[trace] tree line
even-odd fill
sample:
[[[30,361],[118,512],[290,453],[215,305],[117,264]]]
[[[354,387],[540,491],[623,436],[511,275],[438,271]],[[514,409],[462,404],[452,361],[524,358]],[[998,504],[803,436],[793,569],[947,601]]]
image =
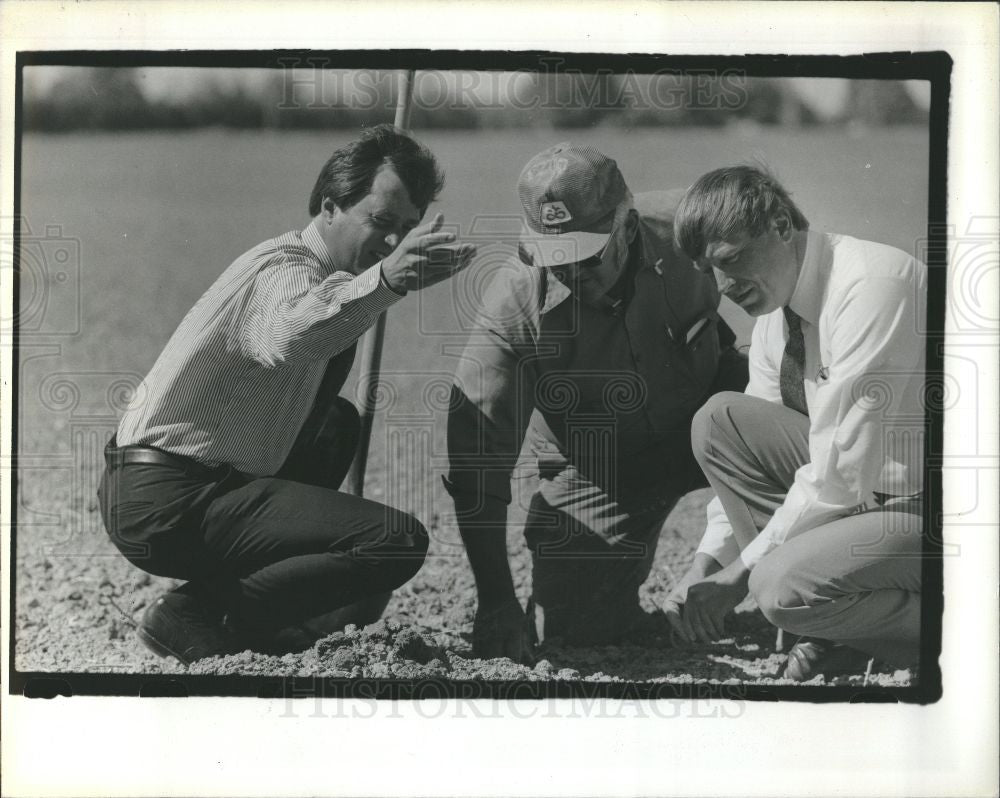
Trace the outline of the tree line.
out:
[[[853,81],[844,104],[836,113],[821,116],[780,79],[755,79],[738,75],[682,74],[648,76],[567,74],[549,75],[541,73],[528,81],[527,90],[502,102],[478,102],[475,97],[441,93],[429,103],[418,95],[413,106],[412,125],[421,129],[444,128],[461,129],[546,126],[568,128],[605,124],[621,126],[720,126],[741,121],[763,125],[806,125],[860,123],[873,126],[924,123],[928,116],[896,81]],[[373,83],[370,96],[381,101],[356,103],[318,96],[298,97],[279,70],[265,87],[252,90],[244,85],[222,86],[207,80],[205,89],[181,98],[151,99],[144,93],[134,70],[126,68],[74,68],[63,75],[44,92],[31,91],[22,104],[24,129],[44,131],[178,129],[206,127],[304,129],[356,128],[393,120],[393,85],[387,73]]]

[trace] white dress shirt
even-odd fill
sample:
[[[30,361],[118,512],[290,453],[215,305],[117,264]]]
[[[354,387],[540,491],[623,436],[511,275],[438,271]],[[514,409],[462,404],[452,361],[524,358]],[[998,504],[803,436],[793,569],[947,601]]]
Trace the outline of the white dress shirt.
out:
[[[698,549],[726,566],[740,556],[749,569],[786,539],[844,516],[871,500],[873,492],[909,496],[922,490],[924,417],[926,266],[900,250],[888,246],[844,236],[809,231],[803,265],[789,306],[801,317],[805,348],[805,392],[809,415],[809,462],[799,468],[783,503],[754,540],[739,545],[717,497],[708,506],[708,526]],[[787,333],[781,308],[759,318],[753,330],[750,353],[750,380],[745,394],[780,404],[779,374]]]

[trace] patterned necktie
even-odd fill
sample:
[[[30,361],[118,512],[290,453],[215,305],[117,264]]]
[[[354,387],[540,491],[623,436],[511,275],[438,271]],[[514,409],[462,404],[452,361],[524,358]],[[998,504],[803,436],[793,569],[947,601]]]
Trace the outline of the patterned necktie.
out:
[[[785,406],[808,416],[804,385],[805,349],[800,317],[786,305],[783,310],[788,329],[788,335],[780,368],[780,389],[782,401]]]

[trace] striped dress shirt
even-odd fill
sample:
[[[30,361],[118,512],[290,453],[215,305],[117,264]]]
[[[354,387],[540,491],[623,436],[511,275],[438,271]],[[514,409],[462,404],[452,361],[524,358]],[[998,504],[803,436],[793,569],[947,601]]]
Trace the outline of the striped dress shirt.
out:
[[[401,298],[381,280],[381,263],[358,275],[336,270],[320,233],[311,225],[301,232],[293,231],[263,243],[238,258],[193,306],[169,341],[122,417],[117,434],[118,445],[150,445],[212,466],[227,463],[249,476],[269,476],[279,471],[311,409],[329,360],[350,347],[376,320],[379,314]]]

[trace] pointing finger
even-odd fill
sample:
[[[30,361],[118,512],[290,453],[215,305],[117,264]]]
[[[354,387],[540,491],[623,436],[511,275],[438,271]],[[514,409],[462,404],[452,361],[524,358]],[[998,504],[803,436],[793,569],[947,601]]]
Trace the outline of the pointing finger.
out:
[[[466,255],[456,262],[452,268],[452,273],[454,274],[467,268],[472,262],[474,253]]]
[[[455,240],[455,233],[447,231],[440,231],[436,232],[429,232],[419,237],[416,242],[416,249],[421,250],[426,250],[430,248],[451,242]]]
[[[443,225],[444,217],[442,213],[437,213],[430,221],[420,226],[413,228],[408,235],[411,239],[417,239],[430,234],[434,233],[440,229]]]
[[[695,629],[698,639],[704,643],[710,643],[719,638],[715,631],[710,612],[706,608],[702,608],[694,619],[692,624]]]
[[[702,638],[702,632],[697,605],[688,605],[684,614],[685,624],[690,633],[692,642],[700,642]]]
[[[464,260],[468,260],[476,254],[477,250],[475,245],[471,244],[463,244],[455,246],[440,246],[432,247],[426,250],[426,255],[428,262],[434,265],[446,265]]]
[[[711,612],[706,612],[702,617],[702,621],[703,629],[706,635],[706,642],[712,642],[721,639],[722,635],[719,626]]]
[[[676,644],[675,638],[679,638],[682,641],[686,642],[686,638],[680,618],[680,608],[675,605],[665,608],[665,614],[671,626],[671,639],[675,646]]]
[[[681,631],[684,638],[688,643],[692,643],[696,641],[696,636],[692,626],[692,615],[695,613],[692,606],[689,601],[682,609],[681,620]]]

